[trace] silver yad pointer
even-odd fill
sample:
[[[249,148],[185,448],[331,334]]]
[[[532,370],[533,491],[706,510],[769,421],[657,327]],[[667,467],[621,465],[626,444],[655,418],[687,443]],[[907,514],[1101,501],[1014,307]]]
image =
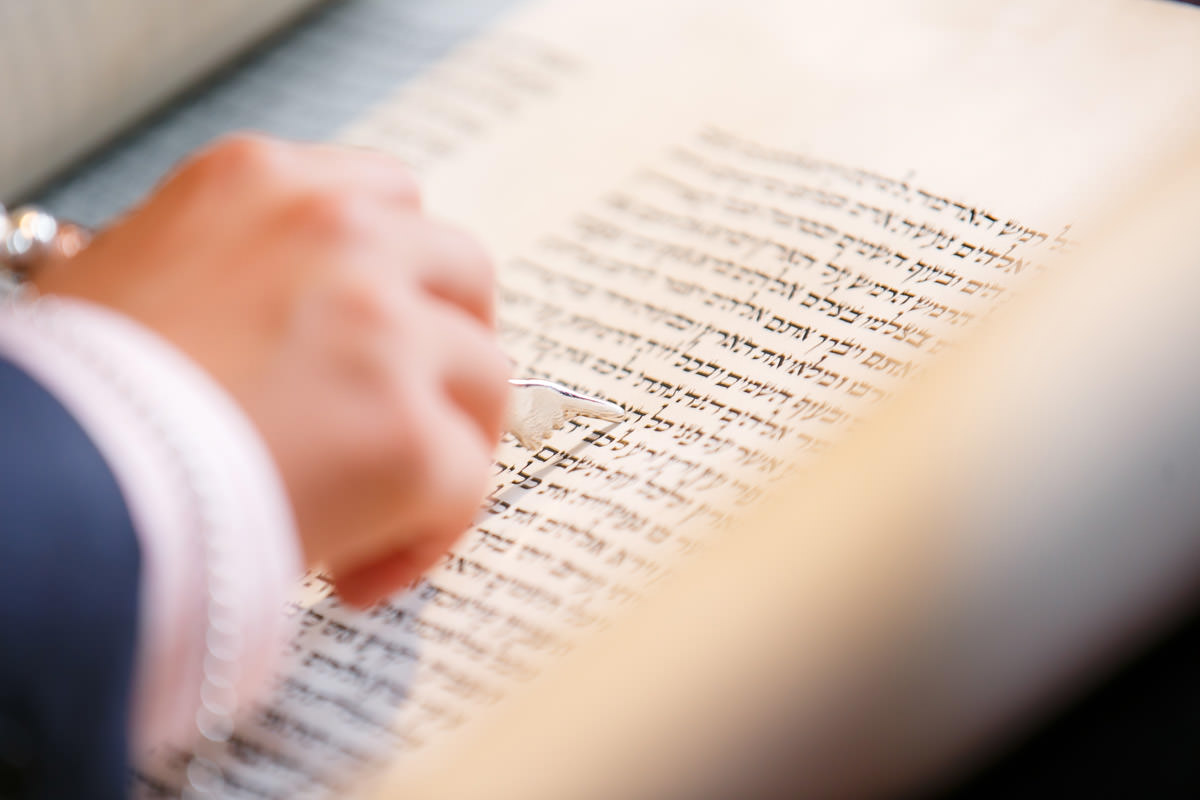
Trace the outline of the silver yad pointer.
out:
[[[512,435],[522,447],[536,452],[553,432],[575,417],[583,416],[612,421],[620,421],[627,416],[620,406],[602,399],[575,392],[559,384],[541,380],[509,380],[513,388],[510,397],[505,430]]]

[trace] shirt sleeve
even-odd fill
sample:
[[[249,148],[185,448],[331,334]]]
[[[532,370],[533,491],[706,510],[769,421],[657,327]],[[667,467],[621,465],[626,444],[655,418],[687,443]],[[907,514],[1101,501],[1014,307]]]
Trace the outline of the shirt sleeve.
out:
[[[0,357],[0,551],[0,790],[0,798],[88,798],[92,800],[124,800],[128,795],[130,697],[139,612],[140,549],[132,523],[113,476],[94,444],[66,409],[26,373]]]
[[[301,571],[301,557],[290,505],[270,454],[256,429],[231,397],[183,353],[138,323],[109,309],[74,299],[49,297],[0,309],[0,354],[30,374],[72,414],[99,449],[121,490],[142,551],[139,634],[132,700],[133,754],[164,743],[184,747],[195,738],[209,622],[211,586],[218,577],[234,612],[221,619],[226,644],[235,642],[237,653],[235,695],[241,708],[261,690],[277,665],[288,623],[282,611]],[[220,575],[214,577],[208,553],[221,553]]]

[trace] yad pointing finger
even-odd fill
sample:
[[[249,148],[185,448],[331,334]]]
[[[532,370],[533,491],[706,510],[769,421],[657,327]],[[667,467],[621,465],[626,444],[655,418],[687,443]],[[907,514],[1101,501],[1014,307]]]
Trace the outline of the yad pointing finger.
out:
[[[618,422],[627,416],[620,406],[606,400],[575,392],[559,384],[538,380],[509,380],[514,390],[511,394],[506,425],[507,431],[513,435],[521,446],[536,452],[552,432],[559,429],[568,421],[578,416],[584,416]]]

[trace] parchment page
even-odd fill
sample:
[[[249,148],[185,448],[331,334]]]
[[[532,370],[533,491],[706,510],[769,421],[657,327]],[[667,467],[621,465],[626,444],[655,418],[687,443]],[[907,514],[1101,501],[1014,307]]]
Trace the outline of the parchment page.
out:
[[[343,608],[332,597],[302,608],[291,667],[272,700],[251,714],[221,758],[230,796],[320,795],[361,774],[365,765],[425,752],[619,614],[783,476],[813,467],[862,416],[1085,236],[1072,222],[1088,217],[1097,196],[1135,179],[1148,151],[1198,129],[1176,113],[1199,99],[1195,15],[1158,4],[1114,3],[1087,13],[1076,3],[1022,3],[994,9],[935,2],[822,4],[665,2],[551,3],[507,24],[507,34],[570,54],[569,89],[524,110],[520,118],[427,172],[427,205],[479,233],[498,256],[501,334],[520,375],[551,378],[620,403],[631,415],[626,423],[569,425],[536,454],[506,443],[497,454],[495,483],[476,526],[418,586],[363,615]],[[353,138],[387,148],[396,108],[382,108],[354,130]],[[411,136],[396,136],[396,152],[410,152]]]
[[[786,481],[637,606],[512,696],[483,724],[396,768],[363,798],[718,800],[731,797],[896,797],[942,795],[991,747],[1103,677],[1115,662],[1196,607],[1195,584],[1200,568],[1200,424],[1193,401],[1200,389],[1197,245],[1192,231],[1200,192],[1200,146],[1164,153],[1152,175],[1105,210],[1103,232],[946,351],[821,458],[818,467]],[[1168,747],[1170,732],[1141,732]],[[1148,785],[1169,790],[1159,777],[1147,776]]]

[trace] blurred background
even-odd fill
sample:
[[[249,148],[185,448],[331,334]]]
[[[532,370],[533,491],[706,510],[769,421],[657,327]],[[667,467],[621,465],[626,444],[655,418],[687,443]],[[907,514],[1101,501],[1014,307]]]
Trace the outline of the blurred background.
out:
[[[204,143],[233,130],[255,130],[299,140],[325,140],[460,43],[487,28],[495,18],[520,4],[518,0],[328,0],[311,5],[264,39],[141,120],[90,155],[59,170],[57,176],[27,197],[57,215],[97,227],[141,198],[173,164]]]

